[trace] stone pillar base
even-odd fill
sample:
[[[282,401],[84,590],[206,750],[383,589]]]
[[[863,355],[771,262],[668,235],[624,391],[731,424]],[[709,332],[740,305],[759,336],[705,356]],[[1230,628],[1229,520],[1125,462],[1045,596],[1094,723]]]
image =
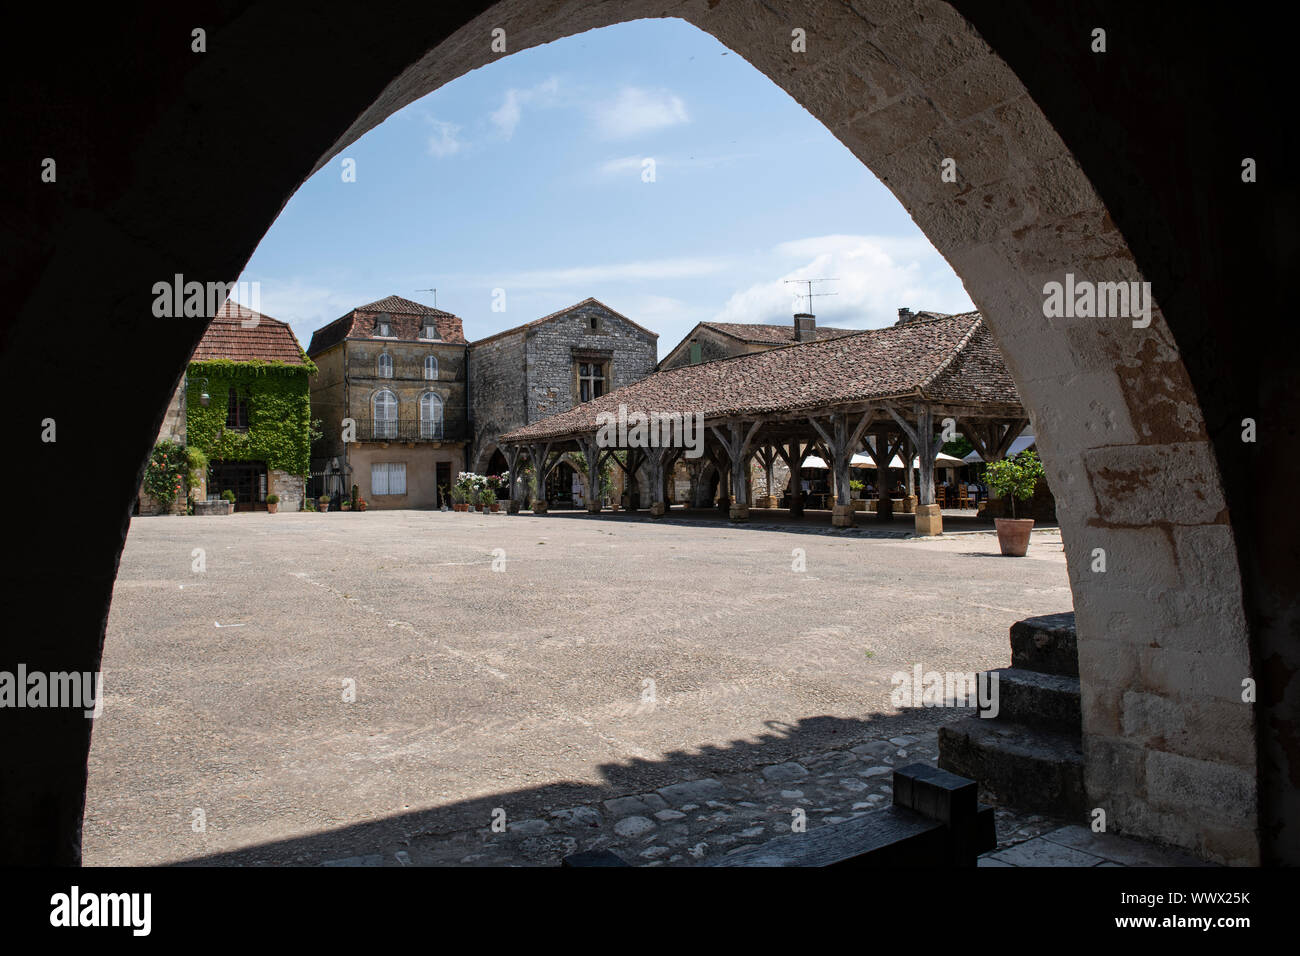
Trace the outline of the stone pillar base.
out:
[[[834,504],[832,510],[832,526],[837,527],[853,527],[855,523],[855,509],[852,504],[846,505]]]
[[[732,504],[729,511],[730,520],[739,522],[749,520],[749,509],[748,505],[742,505]]]
[[[537,514],[545,514],[547,511],[547,504],[545,500],[539,499],[533,499],[530,503],[531,510]]]
[[[600,502],[589,502],[586,506],[586,511],[590,514],[599,514],[602,510],[602,506]]]
[[[664,502],[653,502],[650,507],[650,515],[653,517],[662,517],[666,512],[666,506]]]
[[[915,533],[919,536],[928,536],[942,534],[942,516],[940,506],[935,504],[917,506],[915,513]]]

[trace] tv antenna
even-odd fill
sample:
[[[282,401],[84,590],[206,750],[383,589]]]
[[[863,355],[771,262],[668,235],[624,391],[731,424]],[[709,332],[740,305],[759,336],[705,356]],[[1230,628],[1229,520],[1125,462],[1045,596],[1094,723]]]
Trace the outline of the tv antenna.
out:
[[[803,297],[807,299],[807,309],[808,313],[812,314],[812,298],[819,297],[836,295],[839,293],[813,293],[812,289],[813,283],[832,281],[839,281],[834,277],[826,278],[785,280],[786,284],[795,283],[806,284],[808,292],[804,293],[796,293],[796,297]]]
[[[414,291],[419,292],[428,291],[433,293],[433,308],[437,309],[437,302],[436,298],[437,288],[432,288],[430,289],[418,289]]]

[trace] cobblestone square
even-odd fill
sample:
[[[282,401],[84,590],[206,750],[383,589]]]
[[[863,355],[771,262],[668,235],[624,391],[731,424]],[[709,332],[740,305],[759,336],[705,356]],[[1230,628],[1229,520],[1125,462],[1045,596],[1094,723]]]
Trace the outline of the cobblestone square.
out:
[[[134,518],[118,576],[104,654],[105,709],[94,729],[85,835],[88,865],[182,862],[319,865],[552,864],[574,850],[609,847],[640,863],[689,866],[789,830],[793,809],[803,808],[810,827],[864,812],[888,801],[891,767],[935,759],[937,726],[969,711],[891,706],[892,674],[902,671],[977,671],[1009,664],[1007,628],[1019,618],[1069,609],[1072,601],[1058,532],[1036,532],[1027,559],[1002,558],[991,531],[927,539],[733,525],[717,520],[370,511],[364,514],[246,513],[209,518]],[[1021,841],[1056,828],[1059,822],[1006,817],[999,831]]]

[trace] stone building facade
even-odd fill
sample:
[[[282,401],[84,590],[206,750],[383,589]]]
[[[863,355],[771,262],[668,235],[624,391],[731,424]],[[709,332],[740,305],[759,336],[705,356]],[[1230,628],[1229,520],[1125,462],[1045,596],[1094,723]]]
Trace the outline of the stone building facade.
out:
[[[186,442],[185,393],[185,380],[183,376],[170,400],[154,445],[170,440],[183,446]],[[159,501],[142,488],[137,496],[136,513],[140,515],[184,514],[186,510],[185,498],[177,496],[169,509],[164,509]]]
[[[647,376],[656,370],[658,336],[592,297],[559,311],[469,344],[469,426],[472,437],[470,461],[475,472],[496,472],[506,467],[497,447],[497,437],[505,432],[572,407]]]
[[[354,309],[314,333],[307,353],[320,369],[312,387],[313,416],[321,422],[322,436],[313,449],[313,471],[327,472],[326,491],[340,490],[346,495],[354,483],[369,509],[432,508],[443,504],[443,492],[465,468],[467,436],[467,348],[460,317],[395,295]]]

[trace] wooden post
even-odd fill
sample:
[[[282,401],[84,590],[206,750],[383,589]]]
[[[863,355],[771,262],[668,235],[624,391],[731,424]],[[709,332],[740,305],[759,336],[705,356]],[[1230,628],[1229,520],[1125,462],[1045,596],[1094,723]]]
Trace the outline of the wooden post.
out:
[[[811,415],[808,420],[819,433],[831,458],[830,464],[835,477],[836,501],[832,514],[832,525],[839,527],[850,527],[855,521],[851,497],[850,478],[852,456],[863,441],[863,436],[876,414],[875,409],[867,409],[851,430],[849,417],[844,413],[833,413],[826,429]]]
[[[750,444],[762,421],[754,420],[746,431],[744,422],[733,422],[726,426],[728,430],[726,434],[716,426],[711,426],[712,431],[729,459],[730,467],[730,483],[734,497],[729,514],[733,521],[748,520],[749,505],[748,482],[748,463],[750,455]]]
[[[888,406],[889,413],[901,427],[918,451],[919,465],[920,498],[916,511],[916,528],[918,536],[942,533],[942,519],[940,510],[934,499],[934,461],[943,443],[942,435],[935,436],[933,424],[933,409],[928,403],[916,402],[912,408],[917,422],[915,429],[905,421],[892,406]],[[907,463],[910,471],[910,459]]]

